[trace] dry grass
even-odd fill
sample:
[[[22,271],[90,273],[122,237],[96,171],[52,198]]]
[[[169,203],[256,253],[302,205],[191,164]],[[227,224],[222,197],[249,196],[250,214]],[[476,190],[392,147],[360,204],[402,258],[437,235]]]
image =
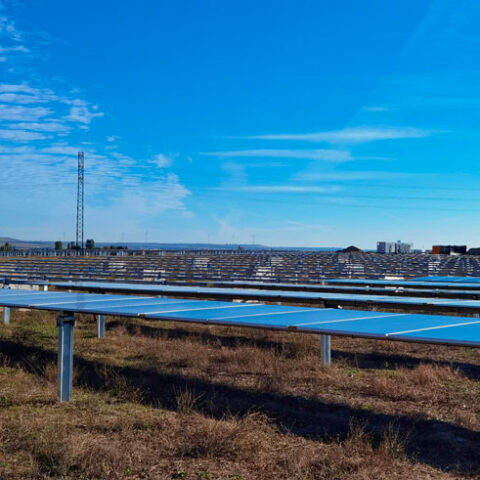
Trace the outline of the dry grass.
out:
[[[97,479],[303,479],[449,479],[480,478],[480,402],[480,353],[476,350],[346,339],[333,339],[334,366],[327,370],[319,365],[319,337],[305,335],[110,319],[105,340],[96,339],[93,318],[81,317],[76,331],[75,394],[72,404],[56,403],[56,330],[54,317],[45,313],[13,312],[11,326],[0,326],[0,479],[48,478]]]

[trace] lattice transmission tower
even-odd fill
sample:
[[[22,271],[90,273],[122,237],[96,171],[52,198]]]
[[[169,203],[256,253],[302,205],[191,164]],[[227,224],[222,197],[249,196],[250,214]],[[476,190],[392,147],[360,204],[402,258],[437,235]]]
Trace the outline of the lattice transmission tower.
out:
[[[77,197],[77,212],[76,235],[76,247],[81,249],[83,252],[84,244],[84,152],[79,150],[78,155],[78,174]]]

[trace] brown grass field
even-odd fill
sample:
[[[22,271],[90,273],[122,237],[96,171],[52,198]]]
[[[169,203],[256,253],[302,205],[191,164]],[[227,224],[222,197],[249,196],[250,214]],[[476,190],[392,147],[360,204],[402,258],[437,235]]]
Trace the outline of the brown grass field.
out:
[[[11,326],[0,326],[0,479],[209,479],[213,480],[286,479],[453,479],[480,478],[480,350],[341,338],[332,338],[333,367],[322,369],[319,359],[319,337],[312,335],[189,325],[114,318],[107,319],[107,339],[97,339],[92,316],[80,316],[75,335],[75,374],[74,401],[60,405],[56,400],[56,351],[57,333],[54,314],[14,310]]]

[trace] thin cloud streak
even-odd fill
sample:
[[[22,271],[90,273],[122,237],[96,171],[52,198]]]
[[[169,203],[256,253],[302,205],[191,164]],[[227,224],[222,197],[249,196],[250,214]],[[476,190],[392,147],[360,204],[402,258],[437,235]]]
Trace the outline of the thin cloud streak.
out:
[[[420,129],[413,127],[353,127],[339,130],[335,130],[315,133],[295,134],[270,134],[241,137],[245,139],[262,140],[283,140],[296,141],[319,142],[342,144],[349,143],[365,143],[380,140],[385,140],[415,138],[422,138],[427,137],[434,132],[427,130]]]
[[[0,139],[5,140],[16,142],[27,142],[37,140],[43,140],[47,138],[45,135],[34,131],[21,130],[13,129],[7,130],[0,130]]]
[[[296,194],[319,193],[335,193],[341,190],[339,186],[327,186],[323,187],[319,186],[286,185],[249,185],[247,186],[240,186],[220,187],[216,190],[224,190],[240,192],[257,193],[291,193]]]
[[[344,162],[354,160],[349,151],[343,150],[330,150],[326,149],[310,150],[295,150],[273,149],[256,149],[254,150],[242,150],[230,151],[208,152],[201,152],[200,155],[206,156],[236,158],[247,158],[251,157],[256,158],[264,157],[273,158],[282,158],[301,159],[335,162]]]
[[[353,181],[372,180],[383,179],[406,178],[422,176],[422,174],[409,173],[403,172],[375,171],[351,171],[339,172],[341,171],[333,172],[312,172],[304,171],[296,174],[293,178],[299,181]]]

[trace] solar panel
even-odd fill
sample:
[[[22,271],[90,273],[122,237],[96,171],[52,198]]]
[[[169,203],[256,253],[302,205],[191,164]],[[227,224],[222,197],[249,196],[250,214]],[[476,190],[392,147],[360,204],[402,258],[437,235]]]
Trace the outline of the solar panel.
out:
[[[369,279],[347,278],[342,278],[334,279],[330,278],[323,281],[328,284],[346,284],[367,285],[400,286],[408,287],[411,286],[431,288],[433,286],[440,288],[444,288],[451,287],[455,288],[460,287],[479,290],[480,288],[480,284],[476,281],[455,282],[453,281],[443,281],[411,280],[389,280]],[[471,277],[464,277],[467,278]]]
[[[166,320],[217,325],[260,328],[278,330],[291,330],[322,335],[322,354],[324,363],[328,364],[330,360],[330,346],[329,335],[341,335],[365,338],[378,338],[431,343],[451,344],[480,347],[480,319],[474,318],[351,310],[313,308],[218,301],[207,301],[80,293],[35,292],[29,295],[22,291],[2,290],[0,294],[0,307],[14,307],[63,312],[57,319],[59,330],[59,394],[61,401],[70,400],[73,374],[73,330],[75,323],[74,317],[65,312],[97,314],[99,322],[98,327],[99,337],[103,336],[104,315],[119,315],[157,320]]]
[[[451,288],[445,289],[429,285],[422,288],[416,288],[408,286],[398,286],[389,284],[383,285],[364,285],[360,284],[346,285],[291,284],[283,283],[259,282],[220,282],[203,282],[200,286],[176,285],[177,288],[198,288],[203,286],[207,283],[213,283],[215,287],[228,287],[236,291],[241,288],[251,288],[268,291],[277,290],[297,292],[345,293],[410,297],[435,297],[480,299],[480,287],[461,290],[457,289],[462,286],[456,285],[456,289]],[[52,282],[50,285],[63,289],[76,290],[123,292],[146,293],[161,293],[159,289],[165,285],[143,283],[97,282]]]
[[[474,318],[364,311],[356,310],[330,309],[213,301],[189,300],[81,293],[65,293],[58,295],[53,292],[37,292],[29,296],[11,289],[8,293],[0,290],[0,305],[10,307],[31,308],[63,312],[68,312],[131,316],[138,316],[154,319],[161,319],[230,325],[240,325],[279,329],[294,329],[299,331],[356,336],[415,339],[422,341],[434,339],[443,343],[462,343],[469,345],[480,346],[480,332],[475,325],[480,325],[480,320]],[[474,332],[469,338],[467,332]]]
[[[425,277],[416,277],[413,281],[436,282],[459,283],[480,283],[480,277],[470,277],[448,276],[427,276]]]
[[[318,292],[300,291],[269,290],[236,288],[220,288],[161,285],[146,285],[104,282],[83,282],[67,283],[57,282],[52,285],[65,288],[90,289],[97,291],[110,291],[135,292],[169,295],[180,295],[212,298],[212,297],[229,299],[234,298],[256,300],[295,301],[299,302],[303,301],[329,302],[340,305],[345,304],[373,304],[428,307],[432,307],[450,309],[454,308],[471,310],[476,309],[480,310],[480,300],[474,300],[443,298],[398,296],[392,295],[373,295],[366,293],[359,294],[347,293]]]

